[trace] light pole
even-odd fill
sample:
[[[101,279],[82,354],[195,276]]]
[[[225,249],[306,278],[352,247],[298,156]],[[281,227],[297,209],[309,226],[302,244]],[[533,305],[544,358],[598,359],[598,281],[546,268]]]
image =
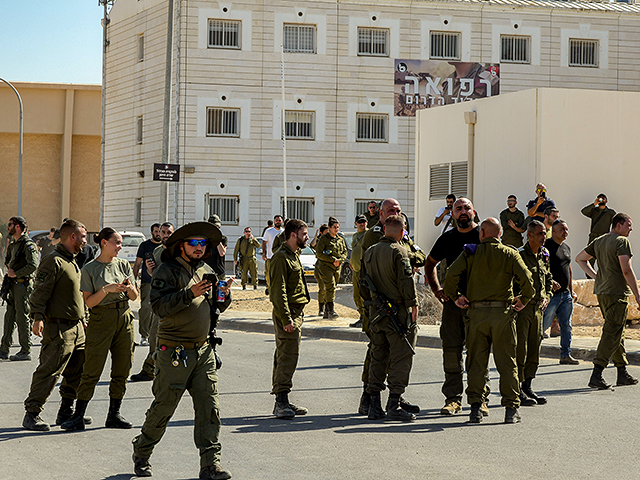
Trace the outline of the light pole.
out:
[[[98,5],[104,7],[104,16],[102,20],[103,34],[102,76],[101,107],[102,105],[101,126],[101,162],[100,185],[100,215],[99,226],[101,230],[104,224],[105,194],[105,131],[106,109],[106,62],[107,48],[109,44],[107,33],[107,27],[110,22],[109,13],[116,0],[98,0]]]
[[[11,83],[4,79],[0,78],[0,82],[1,81],[5,83],[14,91],[18,98],[20,111],[19,128],[19,151],[18,174],[18,192],[17,215],[22,217],[22,169],[23,147],[23,103],[20,95],[15,87]]]

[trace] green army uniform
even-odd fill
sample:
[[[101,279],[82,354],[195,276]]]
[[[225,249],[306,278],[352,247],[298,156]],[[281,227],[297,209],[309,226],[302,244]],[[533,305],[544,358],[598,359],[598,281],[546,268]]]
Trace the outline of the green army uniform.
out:
[[[518,375],[520,382],[535,378],[539,363],[541,345],[543,334],[542,326],[543,316],[542,303],[550,299],[552,292],[552,277],[550,269],[549,251],[543,246],[536,255],[531,249],[529,242],[518,250],[521,257],[531,274],[535,293],[532,299],[517,315],[516,325],[517,331],[517,353]]]
[[[14,330],[17,326],[20,347],[19,355],[29,355],[31,350],[31,328],[29,298],[33,289],[32,277],[38,266],[38,252],[36,244],[30,239],[27,233],[23,233],[17,240],[12,240],[7,249],[5,265],[14,270],[16,277],[12,279],[12,283],[7,302],[7,306],[4,319],[4,330],[0,345],[0,352],[5,359],[8,355],[12,342]]]
[[[260,242],[254,237],[247,239],[243,236],[237,240],[233,253],[234,262],[237,261],[241,271],[241,285],[244,287],[248,282],[248,273],[250,272],[252,283],[254,287],[258,285],[257,268],[257,263],[255,251],[260,247]]]
[[[379,216],[379,212],[372,216],[367,208],[367,211],[363,213],[367,220],[368,225],[371,226],[378,224],[380,219]]]
[[[521,247],[523,244],[523,238],[522,233],[518,232],[511,227],[508,222],[512,220],[516,227],[521,229],[525,229],[525,216],[523,212],[516,208],[516,212],[511,212],[508,207],[500,213],[500,222],[503,230],[503,234],[501,240],[504,245],[510,245],[517,248]]]
[[[85,303],[80,289],[81,273],[74,260],[75,256],[66,249],[62,244],[58,244],[53,252],[42,260],[36,273],[34,290],[29,300],[32,320],[44,320],[44,325],[38,366],[33,374],[30,391],[24,403],[27,414],[37,415],[43,411],[45,404],[61,376],[60,393],[63,404],[72,404],[77,395],[77,389],[80,383],[84,361],[85,331],[83,322],[85,314]],[[70,414],[62,420],[70,418]]]
[[[590,243],[597,238],[602,235],[609,233],[611,226],[612,219],[616,215],[616,211],[608,207],[601,209],[593,204],[591,204],[584,207],[581,211],[583,215],[591,219],[590,231],[588,241]]]
[[[480,405],[485,396],[486,374],[491,347],[493,347],[494,362],[500,375],[500,389],[502,406],[516,409],[520,406],[518,374],[516,359],[516,332],[515,315],[511,305],[514,299],[512,284],[514,277],[521,290],[521,302],[526,305],[534,295],[533,283],[529,271],[515,248],[502,245],[497,238],[486,238],[476,246],[467,244],[461,254],[448,269],[445,280],[444,291],[449,298],[455,301],[460,295],[458,288],[461,280],[467,279],[467,291],[466,296],[470,303],[465,320],[465,329],[467,352],[466,362],[468,403]]]
[[[281,230],[283,231],[279,233],[274,239],[272,246],[272,252],[275,253],[285,241],[284,233],[284,229]]]
[[[319,287],[318,302],[327,304],[327,308],[333,310],[332,306],[335,299],[335,290],[339,277],[342,264],[347,259],[347,248],[343,237],[340,234],[333,237],[328,233],[324,233],[318,240],[315,247],[317,261],[315,267],[317,274],[316,278],[319,280]],[[335,259],[339,261],[337,268],[334,264]]]
[[[364,302],[360,294],[360,285],[361,261],[363,253],[362,245],[362,241],[367,230],[360,233],[357,232],[353,235],[351,245],[351,252],[350,263],[352,270],[353,297],[359,314],[361,319],[363,318],[366,312],[365,311]]]

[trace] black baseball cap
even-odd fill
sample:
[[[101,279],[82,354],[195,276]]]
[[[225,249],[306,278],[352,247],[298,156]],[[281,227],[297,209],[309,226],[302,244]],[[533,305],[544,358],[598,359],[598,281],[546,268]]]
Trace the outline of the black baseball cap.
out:
[[[360,223],[367,222],[367,219],[365,215],[361,214],[355,217],[355,223]]]

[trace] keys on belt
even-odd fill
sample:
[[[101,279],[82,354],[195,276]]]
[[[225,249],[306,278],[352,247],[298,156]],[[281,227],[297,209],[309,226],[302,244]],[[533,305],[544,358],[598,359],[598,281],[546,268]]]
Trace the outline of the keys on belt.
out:
[[[171,355],[172,362],[172,366],[177,367],[181,359],[183,362],[185,367],[187,367],[187,355],[183,345],[177,345],[174,349]]]

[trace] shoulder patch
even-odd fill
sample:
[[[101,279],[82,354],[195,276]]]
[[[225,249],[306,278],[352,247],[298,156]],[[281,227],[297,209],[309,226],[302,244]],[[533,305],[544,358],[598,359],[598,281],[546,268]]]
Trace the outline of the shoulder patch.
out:
[[[475,254],[477,248],[477,244],[465,244],[463,248],[465,252],[469,255],[471,255]]]
[[[373,231],[378,233],[382,233],[382,227],[380,226],[375,226],[374,228],[373,226]]]
[[[40,283],[44,282],[48,274],[44,271],[39,271],[36,276],[35,280]]]
[[[413,272],[410,262],[410,260],[405,258],[402,261],[403,270],[406,275],[411,276]]]
[[[544,262],[549,263],[550,261],[550,256],[549,251],[545,248],[547,247],[542,246],[541,249],[541,254]]]
[[[152,280],[152,286],[153,288],[162,289],[166,284],[165,280],[158,278],[156,278]]]
[[[524,248],[524,246],[523,246],[521,247],[520,247],[516,250],[519,250],[517,251],[521,253],[525,251]]]
[[[331,255],[332,251],[333,250],[324,250],[322,253],[326,255]]]

